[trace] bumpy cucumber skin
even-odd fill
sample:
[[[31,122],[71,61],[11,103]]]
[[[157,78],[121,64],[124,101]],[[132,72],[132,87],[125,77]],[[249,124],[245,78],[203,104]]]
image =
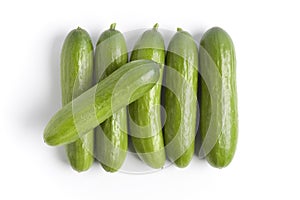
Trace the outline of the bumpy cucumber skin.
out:
[[[138,126],[142,127],[147,126],[148,128],[143,130],[139,129],[132,129],[132,126],[130,126],[132,134],[132,142],[135,149],[141,159],[152,168],[162,168],[164,165],[166,157],[165,154],[163,136],[161,128],[160,103],[161,87],[165,57],[165,52],[164,41],[162,35],[157,31],[157,27],[154,27],[153,29],[145,31],[136,43],[133,51],[131,55],[131,60],[136,60],[143,59],[152,60],[160,64],[161,68],[160,70],[161,74],[159,80],[155,86],[146,94],[142,97],[129,105],[129,112],[133,122]],[[139,136],[141,137],[134,137]]]
[[[160,77],[160,65],[154,62],[147,60],[138,60],[126,64],[114,72],[108,77],[79,96],[59,110],[51,119],[44,130],[44,141],[48,144],[53,146],[56,145],[63,145],[73,142],[93,129],[108,118],[115,112],[136,100],[148,92],[156,83]]]
[[[63,106],[67,104],[79,95],[90,88],[93,83],[93,46],[89,35],[84,29],[78,28],[69,33],[64,42],[61,55],[61,77],[62,99]],[[93,129],[91,131],[74,142],[70,144],[66,145],[66,150],[69,161],[73,169],[79,172],[88,170],[93,162],[93,133]]]
[[[218,122],[221,128],[221,132],[217,133],[219,136],[211,151],[204,149],[207,161],[213,166],[217,168],[222,168],[227,166],[232,160],[234,156],[236,148],[238,135],[238,117],[237,100],[236,77],[236,60],[234,46],[230,36],[225,31],[215,26],[206,32],[200,42],[200,68],[209,67],[213,67],[208,64],[210,59],[212,59],[216,66],[221,76],[221,86],[212,90],[218,92],[219,98],[216,112],[220,114],[222,120]],[[217,119],[211,119],[211,98],[206,84],[201,77],[201,86],[200,123],[200,130],[202,141],[204,141],[211,120],[219,120]],[[209,77],[209,80],[215,80],[214,77]],[[208,54],[202,52],[206,51]],[[212,73],[211,76],[215,76]]]
[[[194,146],[196,127],[197,92],[198,70],[198,50],[195,42],[190,34],[178,28],[178,32],[174,35],[169,44],[166,59],[166,67],[170,67],[180,74],[189,86],[190,91],[166,70],[166,81],[165,104],[165,108],[167,117],[164,129],[164,135],[167,154],[171,161],[175,163],[178,167],[183,168],[187,166],[190,162],[194,153]],[[167,88],[174,88],[175,95],[171,90]],[[167,146],[171,142],[173,146]],[[181,119],[183,123],[180,127]],[[181,155],[176,155],[179,151]]]
[[[114,114],[100,125],[101,127],[96,127],[96,149],[97,157],[105,170],[109,172],[114,172],[120,169],[126,157],[127,153],[128,138],[127,131],[127,119],[126,106]],[[95,57],[95,69],[96,75],[95,80],[102,80],[119,68],[123,65],[127,63],[128,59],[128,55],[127,50],[125,39],[121,33],[115,29],[115,24],[112,24],[110,29],[102,33],[97,43]]]

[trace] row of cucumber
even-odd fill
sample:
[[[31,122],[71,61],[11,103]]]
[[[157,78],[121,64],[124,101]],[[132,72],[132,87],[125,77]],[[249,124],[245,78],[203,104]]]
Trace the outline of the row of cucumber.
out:
[[[113,23],[110,28],[101,34],[96,46],[95,55],[90,37],[85,30],[78,28],[70,32],[65,40],[61,55],[61,82],[63,107],[52,118],[46,127],[44,133],[44,141],[50,145],[66,145],[66,150],[71,166],[78,171],[84,171],[88,169],[96,158],[106,171],[113,172],[119,170],[126,157],[128,145],[128,134],[130,134],[135,151],[146,164],[153,168],[161,168],[165,165],[166,156],[179,167],[186,167],[190,162],[194,154],[195,136],[198,128],[202,144],[200,151],[212,166],[220,168],[227,166],[232,160],[236,147],[238,130],[236,80],[234,47],[230,37],[223,29],[216,27],[209,30],[201,38],[199,50],[192,36],[187,32],[179,28],[172,38],[166,52],[163,38],[159,31],[156,23],[152,29],[144,32],[135,44],[128,64],[128,51],[125,39],[121,32],[117,31]],[[163,125],[161,118],[161,96],[163,97],[166,119]],[[197,120],[197,110],[200,110],[200,120]],[[164,91],[162,95],[162,84]],[[126,106],[128,106],[128,116]]]

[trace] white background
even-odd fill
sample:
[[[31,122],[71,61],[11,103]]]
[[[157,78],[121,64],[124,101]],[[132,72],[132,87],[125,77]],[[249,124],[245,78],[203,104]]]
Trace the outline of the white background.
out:
[[[139,199],[155,199],[159,198],[190,199],[299,199],[300,161],[300,133],[299,129],[300,119],[300,64],[299,60],[300,32],[299,24],[300,14],[297,1],[204,1],[176,1],[150,0],[145,2],[139,1],[63,1],[54,0],[50,1],[12,1],[0,2],[0,63],[1,67],[0,76],[1,97],[0,110],[0,153],[0,199],[102,199],[106,198]],[[199,41],[201,33],[209,28],[216,25],[222,27],[231,35],[235,45],[237,56],[237,73],[240,132],[238,146],[235,158],[229,167],[221,170],[210,167],[206,162],[195,157],[189,167],[181,170],[173,166],[156,173],[144,175],[131,175],[122,173],[108,174],[97,163],[86,173],[77,173],[70,168],[63,153],[63,148],[48,147],[43,141],[43,129],[52,115],[61,107],[59,77],[59,55],[64,38],[70,30],[80,26],[88,31],[95,42],[102,31],[108,28],[111,22],[117,22],[117,29],[125,32],[140,28],[147,28],[158,22],[162,28],[174,30],[179,26],[190,32]]]

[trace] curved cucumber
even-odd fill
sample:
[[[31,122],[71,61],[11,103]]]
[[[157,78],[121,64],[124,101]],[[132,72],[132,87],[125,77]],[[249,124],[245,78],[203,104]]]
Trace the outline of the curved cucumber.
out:
[[[78,27],[78,28],[70,32],[66,38],[63,45],[61,56],[61,78],[62,100],[63,106],[70,102],[79,95],[92,86],[93,82],[93,46],[89,34],[84,30]],[[89,169],[93,162],[93,129],[91,131],[74,142],[70,144],[66,145],[66,150],[69,161],[73,169],[80,172]]]
[[[145,31],[136,43],[133,51],[131,55],[131,60],[136,60],[143,59],[152,60],[160,64],[160,70],[161,74],[158,82],[149,92],[139,99],[129,105],[129,111],[131,118],[130,124],[133,146],[141,159],[152,168],[160,168],[164,166],[165,160],[165,154],[163,137],[161,128],[160,105],[161,85],[162,81],[165,56],[164,40],[161,34],[157,31],[158,25],[157,23],[153,29]]]
[[[128,140],[127,131],[127,119],[126,106],[114,114],[109,118],[99,125],[101,126],[96,128],[96,157],[100,162],[104,169],[109,172],[114,172],[118,170],[122,165],[126,157],[127,151]],[[121,33],[115,29],[115,24],[112,24],[109,30],[102,33],[97,43],[95,57],[95,67],[96,75],[95,79],[101,81],[123,65],[127,63],[128,59],[127,50],[125,39]]]
[[[167,116],[166,122],[164,128],[164,136],[166,144],[166,148],[167,154],[171,161],[175,163],[177,166],[182,168],[187,166],[191,161],[194,151],[194,144],[196,128],[197,91],[198,69],[198,52],[196,44],[190,34],[180,29],[178,29],[176,34],[174,35],[169,44],[166,59],[166,68],[165,66],[166,77],[165,108]]]
[[[202,147],[209,163],[213,166],[219,168],[227,166],[231,161],[234,155],[236,147],[238,134],[238,119],[237,100],[236,77],[236,62],[234,46],[230,36],[225,31],[218,27],[214,27],[205,33],[200,43],[200,67],[202,76],[201,81],[201,90],[200,129],[202,141]]]
[[[73,142],[93,129],[108,118],[114,113],[136,100],[148,92],[156,83],[160,77],[160,66],[155,62],[147,60],[140,60],[138,61],[134,61],[127,64],[118,69],[109,76],[76,98],[61,109],[51,118],[44,131],[44,141],[50,145],[61,145]]]

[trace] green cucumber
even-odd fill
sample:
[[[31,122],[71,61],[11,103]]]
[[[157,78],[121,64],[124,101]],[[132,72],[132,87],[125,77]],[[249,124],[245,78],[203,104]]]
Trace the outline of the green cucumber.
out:
[[[61,109],[51,118],[44,131],[44,141],[51,146],[67,144],[75,141],[96,127],[111,116],[115,112],[136,100],[148,92],[156,83],[160,77],[160,65],[154,62],[147,60],[141,60],[137,61],[133,61],[125,65],[118,69],[109,76],[70,102]]]
[[[96,157],[100,162],[104,169],[109,172],[114,172],[118,170],[122,165],[126,157],[127,153],[128,138],[127,133],[127,117],[126,106],[114,114],[109,118],[99,125],[101,126],[96,128]],[[121,33],[114,28],[116,24],[112,24],[109,30],[102,33],[97,43],[95,57],[95,67],[96,75],[95,80],[102,80],[108,76],[123,65],[127,63],[128,59],[128,55],[127,50],[125,39]]]
[[[202,147],[207,160],[212,166],[219,168],[226,167],[232,160],[236,149],[238,133],[238,117],[237,100],[236,77],[236,62],[234,46],[230,36],[225,31],[218,27],[214,27],[206,32],[200,42],[200,63],[201,81],[200,126],[200,130],[202,142]]]
[[[189,33],[178,28],[176,33],[171,40],[168,49],[166,57],[166,65],[165,69],[166,77],[165,108],[167,117],[164,129],[164,135],[166,146],[167,155],[171,161],[181,168],[186,167],[190,162],[194,153],[194,146],[196,127],[197,94],[198,68],[198,50],[195,42]]]
[[[165,161],[165,154],[163,137],[161,127],[160,104],[161,87],[163,74],[163,70],[165,58],[165,54],[164,41],[162,35],[157,30],[159,24],[155,24],[153,29],[145,31],[136,43],[133,51],[131,55],[131,60],[136,60],[143,59],[152,60],[160,64],[161,69],[160,70],[161,74],[158,82],[149,92],[139,99],[129,105],[129,112],[131,117],[130,124],[132,143],[137,153],[142,160],[152,168],[163,168]]]
[[[63,106],[67,104],[82,93],[87,90],[92,86],[93,82],[93,47],[92,42],[88,33],[84,30],[78,27],[78,28],[70,32],[66,38],[63,45],[61,56],[61,80],[62,98],[62,102]],[[70,144],[66,145],[66,150],[69,161],[73,169],[79,172],[84,171],[89,169],[93,162],[93,130],[92,130],[74,142]]]

